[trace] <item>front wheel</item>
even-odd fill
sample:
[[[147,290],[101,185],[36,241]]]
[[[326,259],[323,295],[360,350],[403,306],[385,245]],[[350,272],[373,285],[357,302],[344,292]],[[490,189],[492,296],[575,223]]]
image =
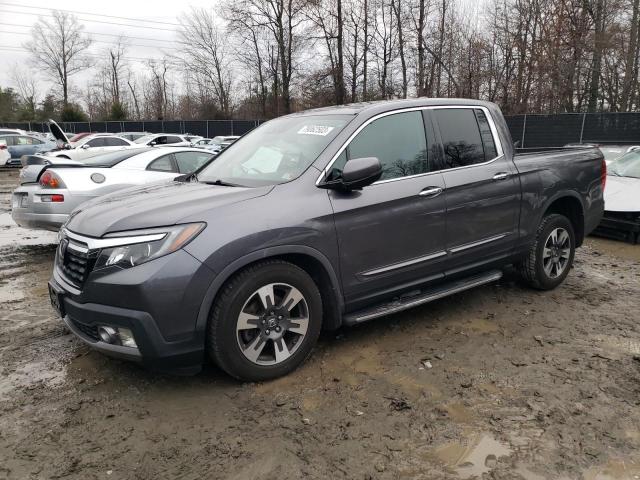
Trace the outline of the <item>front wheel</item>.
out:
[[[270,260],[248,267],[237,274],[225,284],[213,307],[208,330],[208,352],[216,364],[229,374],[241,380],[260,381],[279,377],[293,370],[308,357],[319,335],[322,321],[322,304],[319,290],[312,278],[302,269],[290,263],[278,260]]]
[[[527,256],[517,267],[522,278],[532,287],[541,290],[549,290],[555,288],[562,283],[568,274],[575,256],[575,234],[572,224],[565,216],[558,214],[552,214],[543,218],[537,232],[535,242],[531,247]]]

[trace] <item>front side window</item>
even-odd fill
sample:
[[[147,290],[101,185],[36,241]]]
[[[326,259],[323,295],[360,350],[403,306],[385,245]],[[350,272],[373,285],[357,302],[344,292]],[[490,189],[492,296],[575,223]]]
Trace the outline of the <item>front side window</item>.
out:
[[[86,144],[90,147],[103,147],[104,145],[104,139],[102,138],[96,138],[89,140]]]
[[[349,144],[333,164],[327,178],[328,182],[339,179],[343,168],[347,161],[351,159],[367,157],[376,157],[380,161],[383,171],[381,180],[405,177],[429,172],[427,145],[423,119],[421,111],[412,111],[385,116],[374,121],[363,129]]]
[[[434,113],[439,129],[444,151],[445,168],[456,168],[485,162],[485,153],[476,114],[473,109],[452,108],[450,109],[435,109]]]
[[[253,186],[274,185],[290,181],[300,176],[318,157],[322,152],[354,116],[350,115],[318,115],[287,116],[268,121],[233,143],[232,147],[226,149],[210,164],[198,173],[198,180],[209,183],[219,181],[245,186]]]

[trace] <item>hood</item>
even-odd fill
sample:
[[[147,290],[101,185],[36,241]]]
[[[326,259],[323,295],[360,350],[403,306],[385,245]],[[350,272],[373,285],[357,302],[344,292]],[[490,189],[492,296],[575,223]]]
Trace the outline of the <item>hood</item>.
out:
[[[94,237],[101,237],[107,233],[172,225],[201,212],[265,195],[272,190],[273,186],[250,188],[218,186],[201,183],[166,181],[118,191],[83,204],[73,213],[66,227],[70,230],[79,234]]]
[[[608,175],[604,194],[605,206],[605,211],[620,212],[640,212],[640,179],[627,177],[621,177]]]
[[[63,131],[54,120],[50,119],[48,122],[48,127],[51,133],[57,141],[61,142],[64,144],[70,144],[69,140]]]

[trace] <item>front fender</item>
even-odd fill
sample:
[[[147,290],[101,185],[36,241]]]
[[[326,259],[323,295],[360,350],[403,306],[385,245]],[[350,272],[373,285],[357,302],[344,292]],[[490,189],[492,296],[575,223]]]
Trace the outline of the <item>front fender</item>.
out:
[[[338,275],[328,258],[318,250],[304,245],[279,245],[255,251],[250,253],[235,260],[226,266],[221,272],[217,273],[205,295],[200,308],[196,324],[196,332],[204,334],[213,303],[220,289],[231,276],[243,268],[258,261],[284,255],[297,254],[306,255],[313,258],[322,264],[329,277],[333,289],[335,293],[336,308],[338,315],[338,320],[336,320],[337,325],[326,325],[331,328],[337,328],[339,325],[339,320],[344,310],[344,306],[342,290]]]

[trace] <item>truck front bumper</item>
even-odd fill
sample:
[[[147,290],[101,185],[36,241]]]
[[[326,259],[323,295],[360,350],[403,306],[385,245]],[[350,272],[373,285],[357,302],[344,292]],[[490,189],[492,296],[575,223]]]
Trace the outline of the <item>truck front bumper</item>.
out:
[[[92,348],[106,355],[140,363],[151,369],[181,374],[194,374],[201,370],[205,355],[204,331],[196,330],[196,319],[205,291],[213,277],[212,271],[182,250],[139,266],[105,274],[99,272],[91,273],[81,291],[67,282],[56,265],[49,283],[51,302],[67,326],[75,335]],[[99,334],[98,327],[123,328],[131,331],[136,346],[125,346],[118,342],[110,343],[103,341]]]

